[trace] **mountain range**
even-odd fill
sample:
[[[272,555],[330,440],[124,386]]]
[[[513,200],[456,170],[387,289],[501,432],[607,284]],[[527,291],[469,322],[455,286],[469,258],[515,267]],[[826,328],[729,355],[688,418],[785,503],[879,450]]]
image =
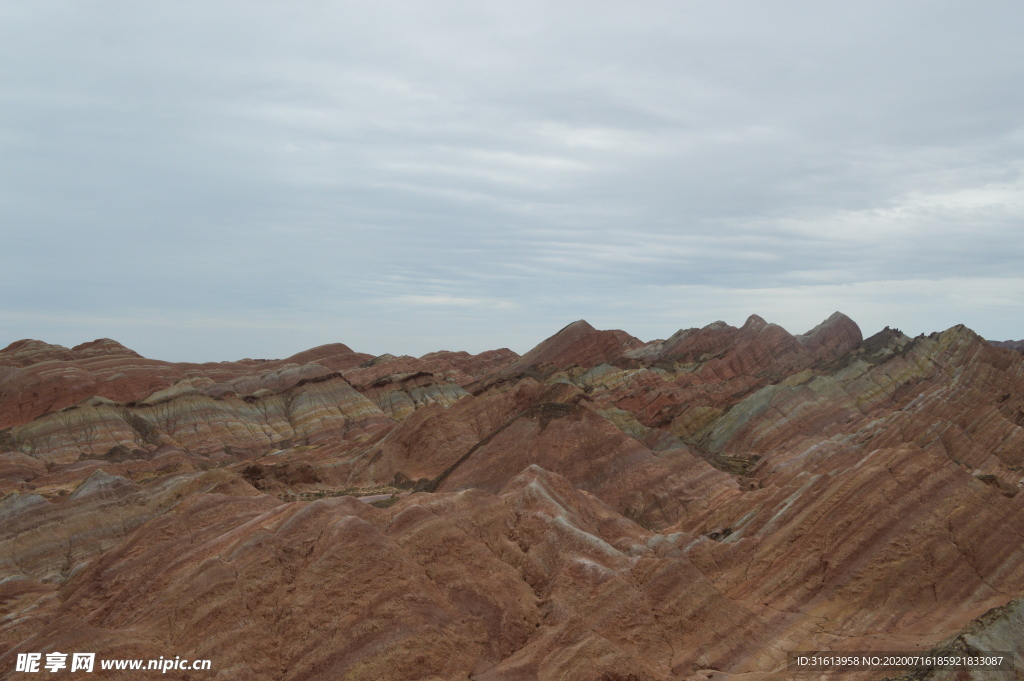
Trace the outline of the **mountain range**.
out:
[[[0,351],[0,674],[11,678],[18,653],[77,650],[108,658],[210,658],[213,672],[169,671],[165,678],[542,681],[780,680],[794,678],[786,663],[790,651],[1011,651],[1024,679],[1024,379],[1024,342],[989,342],[962,325],[913,338],[891,327],[865,339],[855,322],[838,312],[800,336],[753,315],[739,328],[720,321],[651,342],[575,321],[521,356],[510,350],[430,353],[421,357],[364,354],[336,342],[281,359],[196,364],[150,360],[108,338],[68,348],[35,340],[18,340]],[[983,679],[987,673],[922,668],[903,672],[858,671],[843,679]]]

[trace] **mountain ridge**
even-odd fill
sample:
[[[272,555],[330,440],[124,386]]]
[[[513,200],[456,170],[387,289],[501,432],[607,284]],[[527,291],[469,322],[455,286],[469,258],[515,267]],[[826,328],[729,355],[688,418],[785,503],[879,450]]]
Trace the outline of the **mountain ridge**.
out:
[[[1024,636],[1015,619],[1024,589],[1024,355],[990,343],[963,325],[913,339],[889,327],[865,340],[855,322],[838,312],[800,336],[753,315],[739,328],[719,322],[646,343],[622,331],[602,331],[581,320],[565,327],[522,356],[508,350],[370,356],[333,343],[278,360],[181,365],[146,359],[106,338],[69,348],[19,340],[0,355],[0,518],[0,597],[17,616],[0,621],[0,666],[24,651],[87,649],[107,657],[183,655],[259,679],[517,679],[788,680],[787,650],[933,651],[954,635],[988,637],[1024,661]],[[854,672],[844,679],[878,679],[878,674]]]

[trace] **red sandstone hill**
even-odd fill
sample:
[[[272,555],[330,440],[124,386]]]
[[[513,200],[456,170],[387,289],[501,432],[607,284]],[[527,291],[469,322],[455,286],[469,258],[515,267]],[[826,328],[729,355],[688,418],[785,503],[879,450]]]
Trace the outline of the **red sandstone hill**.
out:
[[[738,328],[719,322],[650,343],[576,321],[521,357],[510,351],[372,357],[335,343],[281,359],[182,365],[146,359],[107,338],[69,348],[19,340],[0,353],[0,677],[15,677],[14,660],[22,652],[93,651],[101,658],[209,658],[213,675],[245,679],[746,680],[789,679],[786,651],[1010,650],[1024,670],[1024,355],[986,342],[964,326],[912,339],[891,328],[864,340],[856,324],[840,313],[797,336],[754,315]],[[979,673],[921,669],[912,678],[989,678]],[[856,672],[842,679],[881,679],[885,672]],[[196,672],[170,671],[166,678],[201,678]]]
[[[624,357],[629,350],[641,347],[644,343],[620,330],[598,331],[583,319],[568,325],[555,334],[538,345],[506,368],[506,372],[520,372],[546,363],[559,368],[563,368],[575,365],[588,368],[604,363],[610,363]]]

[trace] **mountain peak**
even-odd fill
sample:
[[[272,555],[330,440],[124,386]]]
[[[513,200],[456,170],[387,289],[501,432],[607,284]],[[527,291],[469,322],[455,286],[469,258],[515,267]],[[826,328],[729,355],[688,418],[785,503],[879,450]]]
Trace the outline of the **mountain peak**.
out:
[[[755,314],[751,314],[740,329],[744,331],[759,331],[769,326],[768,322],[758,315]]]
[[[525,354],[508,368],[508,372],[518,372],[545,362],[560,367],[575,365],[591,367],[621,358],[630,350],[644,346],[640,340],[620,330],[598,330],[584,320],[578,320],[569,324]]]
[[[42,361],[75,359],[74,353],[69,349],[61,345],[51,344],[35,339],[22,339],[12,343],[0,351],[0,365],[17,366],[28,366]]]
[[[837,356],[858,346],[863,340],[862,332],[857,324],[842,312],[836,311],[822,322],[804,334],[795,337],[803,345],[817,354],[822,355]]]
[[[113,355],[125,355],[135,357],[141,357],[141,355],[118,342],[109,338],[102,338],[74,346],[71,351],[77,354],[81,358],[98,356]]]

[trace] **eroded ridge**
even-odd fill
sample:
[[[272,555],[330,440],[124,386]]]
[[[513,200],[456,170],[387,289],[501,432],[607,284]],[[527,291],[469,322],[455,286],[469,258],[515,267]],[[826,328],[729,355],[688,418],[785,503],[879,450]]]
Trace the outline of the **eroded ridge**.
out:
[[[787,679],[790,651],[938,651],[1011,650],[1024,671],[1024,494],[1024,355],[1011,343],[989,343],[962,325],[914,339],[890,327],[864,340],[855,322],[839,312],[801,336],[752,315],[740,328],[719,322],[649,342],[575,321],[522,356],[505,349],[482,353],[438,352],[419,357],[362,354],[336,343],[282,359],[181,365],[147,359],[107,338],[68,349],[26,339],[0,352],[0,674],[9,674],[19,653],[86,649],[104,658],[153,659],[167,654],[212,661],[214,672],[252,679],[631,679]],[[916,671],[914,678],[988,678],[939,669]],[[873,680],[878,675],[859,670],[842,678]],[[172,670],[166,678],[204,678]]]

